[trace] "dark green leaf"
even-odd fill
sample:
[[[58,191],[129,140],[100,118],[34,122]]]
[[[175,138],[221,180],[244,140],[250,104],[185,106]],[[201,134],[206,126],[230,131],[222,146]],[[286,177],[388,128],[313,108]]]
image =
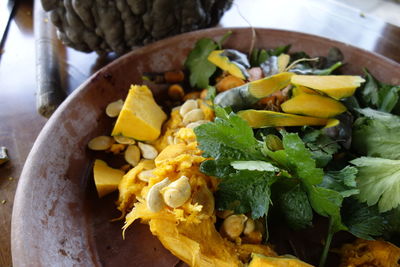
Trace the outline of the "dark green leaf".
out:
[[[279,46],[275,48],[268,51],[269,56],[278,56],[284,53],[288,53],[291,47],[291,45],[286,45],[282,46]]]
[[[380,89],[379,92],[379,110],[386,112],[391,112],[395,107],[398,103],[400,90],[400,86],[383,85]]]
[[[254,137],[253,131],[244,120],[232,112],[225,118],[217,117],[214,122],[201,125],[194,129],[200,149],[202,150],[205,157],[211,157],[217,160],[221,158],[236,160],[262,160],[263,156],[259,148],[259,145],[257,141]]]
[[[333,155],[338,151],[340,147],[339,144],[325,134],[323,131],[310,128],[307,128],[302,138],[305,143],[307,148],[311,151],[312,157],[316,162],[317,167],[321,168],[326,166],[332,159]]]
[[[370,73],[366,69],[364,70],[366,77],[366,82],[363,87],[357,93],[358,99],[361,103],[363,107],[368,107],[382,111],[387,112],[392,112],[392,111],[396,114],[398,113],[399,99],[400,90],[400,86],[385,84],[379,81]]]
[[[386,229],[386,221],[384,217],[379,212],[376,206],[369,207],[365,204],[360,202],[354,198],[346,198],[343,203],[342,214],[343,222],[347,227],[349,232],[357,237],[369,240],[373,240],[373,236],[379,236],[383,234]]]
[[[327,171],[324,176],[323,181],[319,186],[333,190],[339,192],[343,197],[347,197],[358,194],[359,190],[357,189],[356,180],[357,169],[354,167],[348,166],[339,171]]]
[[[256,171],[242,170],[231,174],[228,178],[223,179],[219,185],[216,197],[217,209],[222,210],[233,210],[237,213],[251,213],[251,217],[255,219],[263,216],[268,213],[268,211],[270,200],[270,185],[276,180],[274,173]]]
[[[308,200],[306,192],[298,185],[285,192],[281,192],[279,198],[279,203],[280,211],[283,215],[288,225],[295,230],[303,229],[312,225],[313,213],[312,209]]]
[[[211,39],[207,38],[201,38],[196,44],[194,49],[190,53],[188,57],[185,62],[185,66],[189,69],[190,73],[190,78],[189,78],[191,86],[199,88],[206,88],[209,84],[209,78],[213,75],[216,70],[216,66],[207,60],[208,56],[213,50],[217,49],[218,45]]]
[[[309,200],[312,207],[316,212],[322,216],[329,217],[333,220],[332,231],[335,232],[342,230],[347,230],[346,226],[342,224],[340,210],[342,204],[343,198],[341,194],[337,191],[321,187],[308,185],[306,184]]]

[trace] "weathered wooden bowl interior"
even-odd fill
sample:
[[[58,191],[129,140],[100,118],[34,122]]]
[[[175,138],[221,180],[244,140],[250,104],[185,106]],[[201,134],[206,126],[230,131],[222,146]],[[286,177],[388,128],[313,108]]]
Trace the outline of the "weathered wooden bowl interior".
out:
[[[95,74],[75,91],[60,107],[48,122],[38,138],[26,162],[19,184],[15,200],[12,222],[12,249],[14,266],[176,266],[180,261],[163,248],[157,239],[153,237],[145,225],[137,223],[128,230],[126,239],[122,241],[121,228],[124,221],[110,222],[110,220],[119,216],[114,204],[118,194],[113,194],[103,199],[98,199],[91,178],[91,168],[94,155],[85,145],[91,138],[101,134],[109,134],[113,121],[103,113],[108,102],[124,98],[131,83],[141,83],[141,77],[143,72],[159,72],[182,68],[184,60],[196,41],[202,37],[220,38],[228,29],[219,28],[190,33],[167,39],[136,50],[118,59]],[[361,74],[363,66],[370,69],[376,77],[386,82],[400,83],[400,68],[398,64],[382,57],[351,46],[315,36],[278,30],[256,29],[255,47],[272,48],[281,45],[292,44],[291,51],[304,51],[314,56],[325,55],[330,47],[335,46],[341,49],[347,62],[342,71],[349,74]],[[252,30],[248,28],[235,29],[225,45],[248,53],[252,42]]]

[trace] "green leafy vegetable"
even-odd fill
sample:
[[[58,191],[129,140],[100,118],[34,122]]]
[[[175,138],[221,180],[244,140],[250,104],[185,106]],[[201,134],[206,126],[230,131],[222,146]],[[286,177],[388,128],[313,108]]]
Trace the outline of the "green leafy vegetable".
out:
[[[218,44],[211,39],[207,38],[201,38],[196,44],[194,49],[190,53],[188,57],[185,62],[185,66],[189,69],[190,73],[190,82],[191,86],[199,88],[206,88],[209,84],[209,78],[213,75],[216,70],[216,66],[210,62],[209,62],[207,58],[210,53],[218,47]]]
[[[280,211],[281,211],[288,225],[294,230],[303,229],[312,225],[313,214],[311,206],[308,200],[307,195],[299,184],[285,192],[280,193],[279,200]]]
[[[242,170],[231,174],[220,182],[216,196],[216,201],[217,209],[222,210],[233,210],[237,213],[246,213],[250,212],[252,218],[256,219],[261,217],[268,213],[268,211],[270,200],[270,186],[275,180],[275,174],[270,172],[251,171],[247,170]]]
[[[275,172],[277,169],[269,163],[261,160],[265,159],[260,150],[261,145],[254,137],[253,131],[244,120],[233,113],[229,114],[222,108],[216,107],[216,113],[218,116],[214,122],[201,125],[195,128],[195,132],[199,146],[204,156],[213,158],[202,163],[200,167],[201,171],[209,175],[215,176],[221,179],[216,196],[216,205],[218,209],[231,209],[238,213],[245,213],[250,212],[253,218],[258,218],[267,214],[270,200],[270,186],[275,180]]]
[[[358,194],[360,192],[357,188],[356,179],[357,170],[355,167],[347,166],[339,171],[327,171],[323,177],[323,181],[319,186],[333,190],[339,192],[343,197],[347,197]]]
[[[373,110],[374,109],[363,109],[358,111],[366,117],[361,117],[356,120],[353,126],[353,141],[352,145],[353,149],[362,155],[392,159],[400,159],[400,140],[399,136],[400,130],[400,117],[392,114]]]
[[[227,159],[232,159],[232,161],[243,160],[258,160],[264,158],[259,148],[258,142],[254,137],[253,131],[244,120],[232,112],[224,118],[220,117],[217,117],[214,122],[201,125],[194,129],[199,144],[199,148],[204,151],[203,155],[206,157],[211,157],[217,160],[222,158]],[[217,112],[224,113],[224,110],[220,108],[216,108]]]
[[[358,169],[357,180],[357,185],[360,192],[359,197],[360,201],[365,202],[370,206],[377,204],[380,212],[385,212],[400,206],[400,160],[395,160],[370,157],[362,157],[351,161],[352,164],[356,165]]]
[[[250,58],[250,65],[253,67],[258,67],[263,63],[267,61],[271,56],[278,56],[282,54],[283,53],[287,53],[290,49],[291,45],[286,45],[284,46],[280,46],[270,50],[260,49],[255,48],[252,52]]]
[[[323,170],[316,167],[316,161],[312,158],[312,154],[305,146],[305,145],[298,135],[299,134],[281,132],[283,133],[283,142],[284,150],[281,150],[273,152],[264,148],[265,153],[277,162],[281,166],[287,169],[293,176],[298,178],[305,188],[312,208],[319,214],[323,216],[330,217],[333,221],[333,231],[345,230],[346,228],[341,222],[340,209],[343,198],[339,192],[330,189],[317,186],[319,184],[323,181]]]
[[[317,167],[325,167],[332,159],[333,155],[338,151],[340,147],[337,142],[336,142],[325,134],[323,131],[314,129],[308,128],[302,138],[302,140],[306,143],[306,147],[311,151],[312,157],[316,162]]]
[[[385,218],[379,212],[377,207],[375,206],[368,207],[366,204],[360,202],[354,198],[348,198],[344,200],[343,205],[342,211],[343,223],[348,227],[348,231],[357,237],[369,240],[374,240],[373,236],[381,236],[387,228]]]
[[[398,107],[400,103],[399,102],[400,86],[385,84],[379,81],[366,69],[364,70],[366,77],[366,82],[364,86],[361,90],[358,90],[358,97],[364,107],[368,107],[380,110],[386,112],[390,112],[394,111],[395,114],[399,114],[398,112],[400,111]]]
[[[283,144],[284,150],[281,150],[273,152],[267,149],[264,149],[265,153],[279,164],[302,180],[306,181],[310,184],[314,185],[322,182],[323,173],[322,169],[316,167],[315,161],[312,157],[311,153],[305,146],[303,142],[297,134],[291,133],[282,132],[283,136]]]

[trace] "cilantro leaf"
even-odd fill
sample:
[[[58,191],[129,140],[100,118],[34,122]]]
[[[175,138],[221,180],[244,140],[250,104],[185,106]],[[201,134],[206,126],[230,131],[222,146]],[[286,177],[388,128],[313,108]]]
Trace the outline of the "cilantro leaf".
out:
[[[378,111],[371,109],[358,109],[359,112],[366,117],[361,117],[356,120],[353,126],[353,140],[352,145],[353,149],[362,155],[392,159],[400,159],[400,139],[397,134],[400,132],[400,117],[392,114]]]
[[[318,184],[322,182],[323,170],[319,168],[316,168],[316,164],[313,158],[311,153],[305,146],[305,145],[298,135],[299,134],[282,132],[283,136],[282,142],[283,144],[284,150],[279,150],[274,152],[266,150],[267,155],[276,161],[286,169],[294,174],[301,179],[306,181],[311,184]]]
[[[219,185],[216,195],[216,205],[218,210],[233,210],[237,213],[246,213],[251,212],[251,217],[255,219],[263,216],[268,213],[270,198],[270,186],[276,179],[275,174],[270,172],[251,171],[247,170],[242,170],[234,173],[230,174],[228,178],[223,179]]]
[[[361,202],[365,202],[370,206],[377,204],[380,212],[385,212],[400,206],[400,160],[395,160],[370,157],[361,157],[351,161],[352,164],[356,165],[358,169],[357,180],[357,186],[360,191],[359,198]]]
[[[356,187],[356,180],[355,180],[357,172],[358,172],[356,168],[351,166],[347,166],[339,171],[330,171],[326,172],[323,178],[323,182],[319,186],[337,191],[344,197],[348,197],[352,195],[355,195],[359,193],[359,191]]]
[[[385,218],[387,221],[386,229],[385,234],[385,239],[393,239],[397,240],[397,246],[400,242],[400,207],[393,209],[389,212],[385,214]]]
[[[326,217],[330,217],[332,221],[332,231],[337,232],[341,230],[346,230],[347,228],[342,224],[340,210],[342,204],[343,198],[341,194],[337,191],[321,187],[308,185],[307,188],[310,203],[314,210],[319,214]]]
[[[369,240],[373,240],[373,236],[381,236],[385,231],[387,227],[385,218],[379,212],[376,206],[369,207],[365,204],[360,202],[354,198],[348,198],[344,200],[342,212],[343,222],[348,228],[348,231],[359,238],[361,238]]]
[[[381,111],[388,112],[393,112],[398,115],[399,109],[399,102],[400,86],[397,86],[383,83],[379,81],[366,69],[365,70],[366,82],[363,88],[358,91],[358,99],[362,102],[363,106],[377,109]]]
[[[338,151],[340,147],[338,143],[325,134],[322,130],[307,129],[307,130],[301,139],[306,143],[306,147],[312,152],[312,157],[316,162],[317,167],[325,167],[332,159],[333,155]]]
[[[201,125],[194,129],[200,149],[203,150],[203,155],[206,157],[211,157],[215,159],[226,158],[224,159],[241,160],[261,160],[264,158],[260,150],[258,142],[254,137],[253,131],[244,120],[232,112],[224,118],[217,117],[214,122]]]
[[[316,167],[316,161],[312,158],[312,154],[305,146],[305,145],[298,135],[299,134],[282,132],[283,136],[283,141],[284,150],[272,152],[264,148],[265,153],[281,165],[289,169],[287,170],[301,181],[307,193],[312,208],[319,214],[323,216],[330,217],[332,221],[332,228],[334,232],[346,229],[346,227],[341,223],[340,209],[343,198],[339,192],[330,189],[317,186],[319,184],[323,181],[323,170]]]
[[[278,200],[281,211],[288,225],[294,230],[303,229],[312,225],[313,214],[311,206],[308,200],[307,194],[305,192],[298,184],[289,190],[285,192],[281,192]]]
[[[188,68],[190,72],[190,76],[189,80],[192,87],[202,88],[206,88],[209,84],[209,78],[213,75],[216,70],[216,66],[207,60],[209,54],[218,47],[218,44],[211,39],[207,38],[202,38],[196,42],[195,48],[190,52],[184,64]]]

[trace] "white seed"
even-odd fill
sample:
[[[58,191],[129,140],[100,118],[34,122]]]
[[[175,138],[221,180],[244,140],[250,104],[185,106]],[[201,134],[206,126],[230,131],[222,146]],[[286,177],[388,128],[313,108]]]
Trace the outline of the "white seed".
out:
[[[250,218],[246,221],[243,232],[244,235],[248,235],[256,230],[256,225],[254,220]]]
[[[143,158],[148,159],[155,159],[157,157],[158,153],[158,152],[154,146],[140,142],[138,142],[138,145],[139,147]]]
[[[167,178],[166,178],[160,182],[153,185],[148,192],[146,196],[146,202],[148,207],[150,211],[155,212],[157,212],[161,210],[165,205],[163,198],[160,192],[160,190],[167,186],[170,182],[171,181]]]
[[[190,99],[189,98],[180,108],[180,114],[182,117],[192,110],[198,108],[198,104],[196,100]]]
[[[117,117],[122,109],[124,103],[122,99],[115,101],[108,104],[105,111],[108,116],[114,118],[112,117]]]
[[[97,151],[101,150],[105,150],[109,149],[114,142],[113,138],[109,136],[97,136],[89,141],[88,146],[91,150],[97,150]]]
[[[193,129],[201,125],[210,122],[206,120],[200,120],[198,121],[192,122],[186,125],[186,128],[189,128]]]
[[[226,218],[223,223],[221,227],[221,232],[233,240],[239,237],[242,233],[244,229],[245,221],[246,223],[247,218],[248,217],[243,214],[239,214],[235,215],[232,215]]]
[[[140,152],[139,148],[135,145],[129,145],[125,151],[124,156],[125,159],[130,165],[135,166],[139,163],[140,159]]]
[[[171,183],[166,187],[165,187],[160,191],[163,196],[164,201],[168,206],[172,208],[176,208],[181,206],[190,198],[191,194],[191,187],[189,181],[189,179],[185,176],[181,176],[180,178],[175,181]]]
[[[153,173],[153,169],[149,170],[144,170],[140,172],[137,176],[139,180],[146,182],[148,182],[151,177],[155,177]]]
[[[204,120],[204,116],[205,118],[203,111],[200,109],[194,109],[190,111],[183,116],[183,124],[186,125],[192,122],[195,122],[200,120]]]
[[[134,139],[126,137],[121,135],[116,135],[118,136],[114,136],[114,139],[117,143],[122,144],[132,145],[136,143],[136,141]]]

